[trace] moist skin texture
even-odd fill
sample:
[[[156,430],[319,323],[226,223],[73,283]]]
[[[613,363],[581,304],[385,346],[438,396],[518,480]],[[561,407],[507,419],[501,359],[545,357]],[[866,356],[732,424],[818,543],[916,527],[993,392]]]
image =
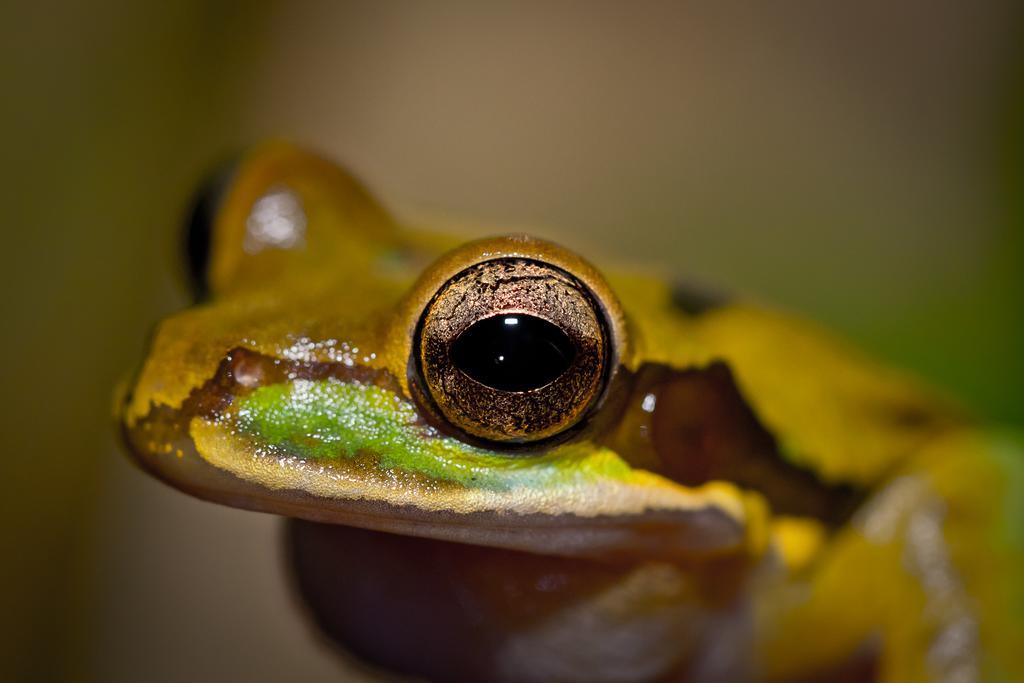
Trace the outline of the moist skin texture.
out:
[[[244,157],[208,208],[206,252],[197,269],[202,302],[163,321],[121,410],[122,432],[136,463],[170,484],[203,499],[289,517],[288,550],[295,585],[315,623],[332,642],[381,669],[440,681],[1015,680],[1024,678],[1017,649],[1021,640],[1024,470],[1020,435],[984,431],[902,374],[877,365],[813,325],[730,297],[699,295],[666,285],[671,278],[601,272],[562,247],[517,234],[462,244],[398,225],[356,181],[330,163],[283,143],[271,143]],[[572,407],[570,426],[514,443],[496,443],[447,420],[417,367],[417,330],[429,305],[456,275],[494,260],[548,264],[593,301],[604,345],[600,390]]]

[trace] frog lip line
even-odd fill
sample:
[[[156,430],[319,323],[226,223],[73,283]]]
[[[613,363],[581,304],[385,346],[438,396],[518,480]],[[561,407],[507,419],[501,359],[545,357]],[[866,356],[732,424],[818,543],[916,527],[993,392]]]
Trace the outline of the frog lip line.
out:
[[[305,382],[333,380],[343,384],[381,387],[412,407],[416,404],[401,393],[400,385],[386,369],[345,362],[302,360],[265,355],[242,347],[236,347],[226,354],[213,376],[184,401],[174,421],[182,439],[191,442],[188,423],[195,417],[218,423],[229,417],[229,406],[240,398],[269,387]],[[701,482],[673,482],[669,485],[676,495],[671,503],[658,505],[649,499],[647,507],[672,509],[704,507],[708,509],[717,508],[737,519],[744,519],[744,505],[737,499],[747,487],[733,487],[733,492],[724,496],[707,496],[707,484],[721,484],[732,479],[715,477]],[[289,482],[278,481],[271,487],[266,486],[267,482],[249,472],[250,485],[268,489],[303,489],[322,499],[351,499],[359,494],[356,486],[322,486],[318,480],[330,475],[330,464],[321,460],[317,464],[320,474],[293,472],[293,480]],[[283,467],[293,470],[300,466],[309,467],[300,456],[291,459],[292,466],[287,465],[289,450],[273,449],[260,457],[275,464],[271,474],[279,474]],[[421,439],[444,438],[422,418],[420,411],[415,411],[415,426]],[[528,452],[486,449],[511,458],[531,457]],[[209,463],[226,470],[238,470],[237,458],[230,462]],[[358,484],[358,478],[380,467],[371,466],[360,475],[348,476],[353,484]],[[250,445],[237,449],[256,456],[257,451]],[[390,471],[400,474],[411,470],[399,467]],[[639,470],[657,480],[662,479],[645,469]],[[146,430],[152,422],[144,419],[140,425]],[[444,507],[424,505],[436,513]],[[431,485],[454,485],[450,480]],[[656,481],[657,488],[663,489],[665,481]],[[374,452],[371,448],[363,452],[372,457]],[[525,490],[527,500],[535,491]],[[631,514],[640,512],[634,503]],[[415,505],[417,501],[406,500],[401,502]],[[155,443],[167,443],[158,436]],[[242,469],[252,469],[258,465],[251,464]],[[752,489],[763,493],[755,484]],[[149,450],[159,454],[152,445]]]
[[[587,557],[604,561],[634,561],[641,558],[683,563],[738,553],[743,547],[745,535],[743,524],[718,510],[709,508],[686,511],[648,511],[641,518],[611,515],[583,519],[574,515],[510,514],[495,512],[458,513],[450,511],[426,511],[412,505],[394,506],[375,500],[325,500],[301,490],[277,490],[271,499],[265,494],[271,490],[254,491],[252,485],[232,473],[218,469],[194,455],[186,454],[184,458],[196,460],[214,476],[213,481],[203,484],[174,470],[179,458],[146,458],[132,447],[137,464],[161,481],[199,499],[242,509],[324,523],[348,525],[378,531],[403,534],[436,540],[490,546],[554,556]]]
[[[457,512],[450,510],[426,510],[415,505],[394,505],[371,499],[326,499],[299,489],[272,489],[254,484],[231,472],[214,466],[199,455],[190,437],[185,436],[176,454],[152,451],[133,439],[130,431],[123,432],[136,465],[165,483],[199,499],[243,509],[327,523],[341,524],[444,541],[460,542],[571,557],[591,557],[605,560],[646,558],[683,562],[735,553],[745,547],[745,522],[715,505],[685,509],[648,509],[641,514],[625,515],[608,514],[586,517],[570,514],[513,513],[506,511]],[[160,412],[172,412],[165,406]]]
[[[277,503],[266,498],[269,492],[274,498],[293,499],[296,493],[294,486],[283,486],[275,490],[254,481],[242,482],[237,473],[215,467],[198,454],[188,432],[188,424],[194,419],[208,419],[221,414],[239,391],[247,393],[254,389],[252,379],[291,381],[297,377],[345,379],[349,381],[371,382],[377,386],[397,385],[386,371],[355,367],[334,363],[297,363],[269,357],[244,349],[236,349],[226,356],[215,376],[192,394],[178,410],[155,406],[136,428],[126,432],[127,439],[141,465],[175,486],[201,497],[271,512],[282,512],[322,521],[336,521],[346,513],[336,510],[324,513],[307,504],[296,510],[294,505]],[[683,526],[710,526],[719,528],[712,544],[718,548],[734,545],[742,537],[743,515],[742,505],[728,494],[708,496],[673,484],[673,504],[665,505],[654,504],[630,511],[630,517],[667,514],[688,516]],[[203,474],[195,471],[195,463],[202,463],[205,469],[214,469],[234,480],[233,485],[222,484],[223,492],[202,483]],[[159,424],[172,428],[173,435],[156,433],[157,439],[146,444],[148,427]],[[173,442],[179,445],[179,457],[170,456],[153,445]],[[305,492],[322,509],[326,498],[307,492]],[[339,506],[351,505],[352,498],[338,497]],[[617,514],[597,512],[596,517],[615,518]],[[174,466],[183,459],[191,461],[191,466]],[[272,455],[268,459],[281,467],[281,459]],[[244,385],[236,380],[239,374],[246,378]],[[508,510],[518,516],[530,513]],[[434,516],[441,511],[434,509],[429,512]]]
[[[544,482],[540,487],[515,483],[504,489],[466,488],[447,482],[422,481],[404,471],[382,467],[377,470],[354,469],[309,461],[300,457],[254,449],[241,437],[218,424],[195,419],[191,423],[190,434],[200,456],[207,463],[270,490],[302,490],[322,500],[379,499],[394,505],[409,505],[432,512],[475,512],[495,510],[515,514],[573,514],[578,517],[599,517],[603,515],[640,514],[655,511],[690,511],[714,508],[731,511],[734,519],[742,518],[742,512],[725,491],[731,485],[721,484],[690,490],[642,471],[634,471],[641,481],[621,481],[602,475],[575,477],[567,481]]]

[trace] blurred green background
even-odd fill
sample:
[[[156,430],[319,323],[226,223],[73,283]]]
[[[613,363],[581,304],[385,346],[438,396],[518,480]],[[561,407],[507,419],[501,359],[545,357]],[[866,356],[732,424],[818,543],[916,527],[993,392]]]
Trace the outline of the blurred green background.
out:
[[[3,164],[0,174],[7,264],[3,269],[3,465],[0,676],[4,680],[333,680],[342,665],[317,645],[286,590],[274,518],[199,503],[158,485],[130,467],[118,450],[110,412],[114,387],[140,360],[147,332],[156,320],[185,303],[177,257],[180,217],[198,178],[225,154],[269,135],[285,135],[321,150],[357,171],[388,203],[404,211],[443,210],[483,225],[525,227],[574,247],[601,264],[624,261],[751,292],[834,326],[881,356],[917,371],[991,421],[1022,424],[1024,371],[1024,53],[1020,2],[916,2],[705,4],[583,2],[494,4],[467,2],[209,3],[190,0],[176,3],[48,2],[5,5],[2,14]]]

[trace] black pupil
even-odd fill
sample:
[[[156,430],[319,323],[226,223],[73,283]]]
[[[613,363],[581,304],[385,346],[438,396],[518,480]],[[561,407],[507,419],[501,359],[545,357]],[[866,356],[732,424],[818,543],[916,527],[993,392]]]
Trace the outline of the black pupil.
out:
[[[567,370],[575,357],[575,348],[568,336],[557,326],[538,317],[511,312],[477,321],[461,334],[451,347],[451,359],[455,366],[474,380],[494,389],[512,392],[527,391],[545,386]]]

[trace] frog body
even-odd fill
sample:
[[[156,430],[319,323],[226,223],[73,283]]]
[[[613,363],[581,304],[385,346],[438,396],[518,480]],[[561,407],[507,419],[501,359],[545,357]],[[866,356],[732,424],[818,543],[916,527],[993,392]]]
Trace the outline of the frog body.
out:
[[[813,325],[742,301],[708,300],[645,275],[602,273],[565,248],[519,234],[462,244],[402,227],[353,179],[334,165],[283,142],[255,149],[239,164],[194,241],[206,244],[195,270],[206,299],[162,322],[121,413],[125,441],[138,464],[172,485],[204,499],[290,517],[289,550],[300,591],[321,628],[343,646],[382,668],[435,680],[553,681],[821,680],[1023,680],[1024,665],[1014,647],[1023,634],[1024,449],[1020,435],[987,431],[901,373],[879,366]]]

